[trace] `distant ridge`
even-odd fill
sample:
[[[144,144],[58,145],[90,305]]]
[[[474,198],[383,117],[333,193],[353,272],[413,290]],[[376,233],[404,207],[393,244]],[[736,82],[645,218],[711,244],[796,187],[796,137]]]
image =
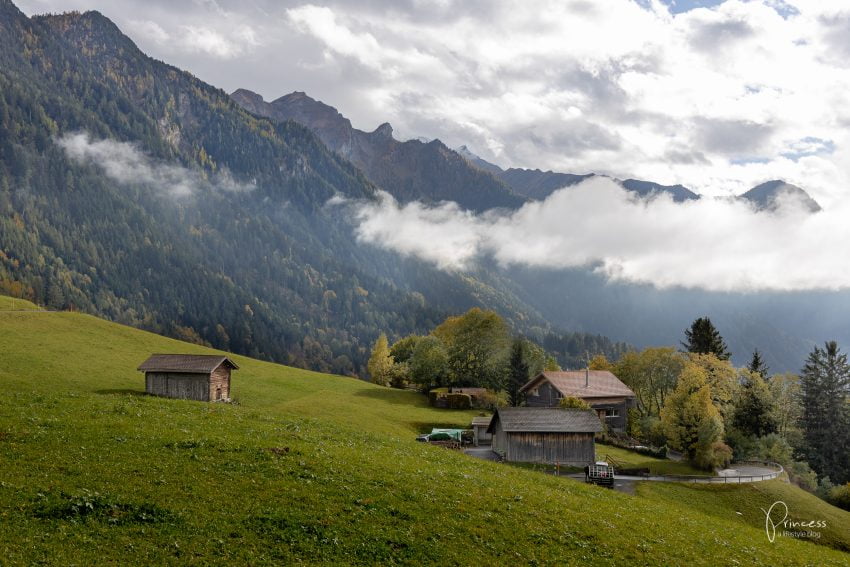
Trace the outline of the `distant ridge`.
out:
[[[783,200],[797,201],[807,210],[812,213],[820,212],[823,208],[805,191],[799,187],[780,180],[773,180],[761,184],[740,195],[739,198],[749,201],[760,211],[775,211]]]
[[[370,180],[402,202],[421,200],[428,202],[453,201],[468,209],[482,211],[494,208],[517,208],[526,202],[526,198],[515,193],[510,187],[487,171],[472,165],[466,159],[437,140],[426,142],[415,139],[402,142],[393,138],[393,127],[388,123],[382,124],[371,133],[354,128],[349,120],[332,107],[297,91],[281,97],[269,103],[257,94],[245,89],[238,89],[230,97],[249,112],[279,122],[291,120],[309,128],[332,150],[361,169]]]

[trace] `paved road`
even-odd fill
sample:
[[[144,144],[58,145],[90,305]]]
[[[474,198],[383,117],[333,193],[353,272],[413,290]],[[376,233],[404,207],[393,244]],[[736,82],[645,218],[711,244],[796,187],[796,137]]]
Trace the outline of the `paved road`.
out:
[[[747,464],[733,464],[731,468],[718,471],[717,476],[700,477],[696,476],[688,477],[664,476],[640,476],[616,475],[614,489],[625,493],[634,494],[635,490],[634,483],[643,481],[662,482],[718,483],[723,484],[758,482],[775,478],[780,473],[776,469],[747,463]],[[481,447],[472,447],[464,449],[464,453],[475,458],[493,461],[499,461],[498,455],[492,451],[488,445]],[[584,473],[571,473],[562,476],[576,480],[584,481]],[[547,474],[554,474],[554,467],[550,471],[548,467],[541,471]]]

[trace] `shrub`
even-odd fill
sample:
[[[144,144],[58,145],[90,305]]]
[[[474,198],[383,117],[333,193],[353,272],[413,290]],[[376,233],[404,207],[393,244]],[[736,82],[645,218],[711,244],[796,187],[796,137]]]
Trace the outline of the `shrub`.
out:
[[[445,396],[447,400],[449,409],[471,409],[471,399],[470,395],[466,394],[458,394],[452,393]]]
[[[828,500],[833,505],[848,511],[850,511],[850,483],[843,485],[834,487],[829,491]]]
[[[815,491],[818,485],[816,473],[810,467],[807,462],[798,461],[794,461],[784,467],[791,481],[800,487],[810,492]]]
[[[757,448],[757,454],[760,459],[775,462],[784,465],[792,461],[792,448],[784,438],[777,434],[772,433],[758,439],[756,444]]]
[[[473,407],[477,409],[486,409],[492,411],[498,408],[508,406],[508,397],[507,393],[503,391],[495,392],[491,390],[487,390],[484,393],[474,397],[472,401]]]
[[[590,405],[582,399],[574,397],[565,397],[560,400],[559,405],[560,408],[569,409],[591,409]]]

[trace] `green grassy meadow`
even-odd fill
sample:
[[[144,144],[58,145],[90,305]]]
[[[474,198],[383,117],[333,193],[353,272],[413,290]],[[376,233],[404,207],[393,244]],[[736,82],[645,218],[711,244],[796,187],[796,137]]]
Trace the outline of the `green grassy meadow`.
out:
[[[749,564],[847,565],[850,555],[824,545],[782,538],[770,545],[753,510],[742,516],[723,513],[731,504],[758,509],[765,499],[744,491],[737,497],[714,497],[682,484],[626,495],[417,443],[413,436],[436,425],[466,426],[475,412],[435,410],[418,394],[379,387],[356,380],[295,369],[236,356],[232,393],[238,404],[211,404],[144,396],[143,377],[134,368],[153,352],[210,353],[206,349],[74,313],[0,312],[0,317],[0,499],[0,563],[12,565],[173,564],[367,564],[514,565],[519,564],[684,565]],[[837,527],[828,544],[846,550],[850,534]],[[829,507],[836,526],[850,526],[850,514]],[[782,490],[799,490],[772,480]]]
[[[687,462],[656,458],[625,449],[609,445],[596,444],[596,451],[597,460],[607,459],[617,463],[620,467],[633,468],[649,468],[651,474],[668,475],[680,475],[711,476],[714,472],[697,469]]]

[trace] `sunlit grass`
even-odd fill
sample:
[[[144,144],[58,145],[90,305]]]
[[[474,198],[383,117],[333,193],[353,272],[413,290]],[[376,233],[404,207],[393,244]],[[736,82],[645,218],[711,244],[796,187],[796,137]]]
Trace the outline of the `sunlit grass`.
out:
[[[723,515],[689,503],[687,494],[653,498],[634,497],[564,479],[466,457],[460,453],[414,442],[414,435],[435,425],[466,426],[474,413],[430,409],[423,395],[377,387],[363,382],[234,357],[241,368],[233,374],[233,394],[239,404],[213,404],[156,398],[143,395],[143,377],[134,368],[152,352],[211,352],[204,349],[78,314],[4,313],[0,313],[0,498],[0,556],[3,564],[291,564],[295,563],[516,565],[520,564],[687,565],[752,564],[845,565],[849,556],[821,545],[788,540],[769,545],[762,530],[745,519]],[[850,514],[840,512],[836,519],[849,523]]]

